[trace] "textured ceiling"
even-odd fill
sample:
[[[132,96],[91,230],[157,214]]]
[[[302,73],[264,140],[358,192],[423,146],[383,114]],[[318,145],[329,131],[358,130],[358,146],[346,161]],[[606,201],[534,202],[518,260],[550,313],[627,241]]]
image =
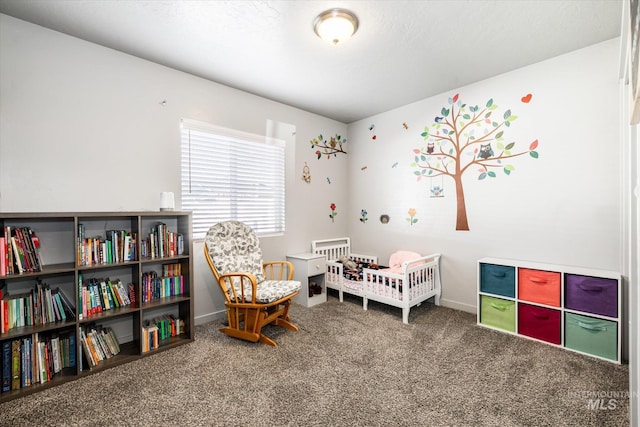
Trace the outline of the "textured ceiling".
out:
[[[347,123],[379,113],[584,47],[620,36],[623,0],[445,0],[401,1],[248,1],[36,0],[0,0],[0,12],[27,21],[230,86]],[[318,39],[312,28],[314,17],[332,7],[347,7],[359,17],[360,27],[355,36],[344,45],[332,46]]]

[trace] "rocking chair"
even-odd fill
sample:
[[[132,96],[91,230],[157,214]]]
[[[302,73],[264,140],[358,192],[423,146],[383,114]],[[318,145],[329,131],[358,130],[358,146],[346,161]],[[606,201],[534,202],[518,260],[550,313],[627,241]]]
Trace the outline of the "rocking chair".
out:
[[[292,298],[299,293],[301,282],[292,280],[294,272],[293,265],[287,261],[263,262],[259,241],[253,229],[244,223],[237,221],[227,221],[213,225],[206,234],[204,248],[205,257],[224,296],[228,325],[219,330],[231,337],[254,342],[262,342],[276,347],[277,343],[262,333],[263,327],[271,323],[296,332],[299,328],[290,322],[289,310]]]

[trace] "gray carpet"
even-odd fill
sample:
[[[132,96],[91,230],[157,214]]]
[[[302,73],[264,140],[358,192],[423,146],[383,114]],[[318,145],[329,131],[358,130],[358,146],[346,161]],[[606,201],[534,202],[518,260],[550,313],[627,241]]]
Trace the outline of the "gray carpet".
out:
[[[195,342],[0,405],[0,421],[2,426],[175,426],[230,426],[235,425],[280,426],[629,426],[628,398],[622,397],[609,402],[609,396],[597,409],[589,406],[589,393],[625,393],[628,389],[628,365],[617,365],[521,338],[478,327],[474,315],[428,304],[412,309],[409,326],[401,323],[401,310],[371,302],[369,311],[363,311],[360,299],[347,297],[343,304],[331,295],[326,303],[310,308],[295,306],[291,309],[292,319],[301,329],[297,333],[270,326],[266,333],[279,343],[277,348],[235,340],[218,332],[221,322],[197,326]]]

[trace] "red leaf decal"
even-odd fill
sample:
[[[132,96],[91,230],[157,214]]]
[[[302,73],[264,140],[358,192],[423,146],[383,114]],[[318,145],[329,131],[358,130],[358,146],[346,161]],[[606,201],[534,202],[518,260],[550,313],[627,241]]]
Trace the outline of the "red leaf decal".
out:
[[[412,151],[416,154],[420,154],[420,150],[419,149],[415,149]]]
[[[529,147],[529,150],[535,150],[538,146],[538,140],[536,140],[532,142]]]
[[[460,94],[456,94],[455,96],[454,94],[453,101],[453,102],[457,102],[459,95]]]

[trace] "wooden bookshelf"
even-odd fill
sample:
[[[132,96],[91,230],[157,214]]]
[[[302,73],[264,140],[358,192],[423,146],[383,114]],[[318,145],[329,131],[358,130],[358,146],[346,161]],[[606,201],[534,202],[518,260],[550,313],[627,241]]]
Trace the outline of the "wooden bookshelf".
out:
[[[0,332],[0,379],[6,380],[3,370],[7,359],[2,351],[16,341],[23,344],[20,355],[20,387],[4,391],[0,386],[0,402],[5,402],[33,393],[193,341],[194,337],[194,315],[192,217],[190,212],[172,211],[155,212],[14,213],[0,213],[0,237],[4,237],[5,227],[27,227],[34,231],[39,241],[40,271],[6,274],[0,269],[0,289],[5,300],[27,295],[35,289],[38,280],[48,289],[63,293],[70,302],[73,315],[66,313],[66,319],[49,322],[26,320],[26,324]],[[67,340],[65,346],[56,346],[62,351],[68,349],[63,362],[68,365],[75,359],[73,366],[62,366],[45,382],[34,382],[34,363],[28,359],[36,349],[35,341],[47,341],[52,339]],[[80,299],[83,295],[100,299],[100,295],[90,294],[86,289],[89,281],[100,284],[117,281],[121,282],[135,302],[112,304],[110,309],[92,313],[90,303]],[[111,332],[116,338],[120,351],[91,366],[81,343],[81,331],[93,328]],[[143,352],[141,335],[143,326],[162,318],[179,319],[183,333],[165,338],[154,350]],[[179,265],[182,278],[176,286],[171,287],[156,283],[154,290],[144,289],[145,295],[152,291],[157,293],[151,301],[143,301],[142,277],[145,273],[156,272],[161,279],[164,264]],[[149,246],[150,234],[159,230],[167,236],[161,244],[156,237],[153,254],[143,251],[143,241]],[[125,243],[113,230],[122,231],[129,236],[127,248],[133,256],[115,256],[116,249],[124,253],[116,240]],[[92,242],[94,250],[87,262],[86,251],[88,238]],[[106,287],[107,295],[118,300],[120,296]],[[30,319],[36,319],[37,306],[30,314]],[[13,375],[13,351],[9,363]],[[81,303],[89,309],[83,313]]]

